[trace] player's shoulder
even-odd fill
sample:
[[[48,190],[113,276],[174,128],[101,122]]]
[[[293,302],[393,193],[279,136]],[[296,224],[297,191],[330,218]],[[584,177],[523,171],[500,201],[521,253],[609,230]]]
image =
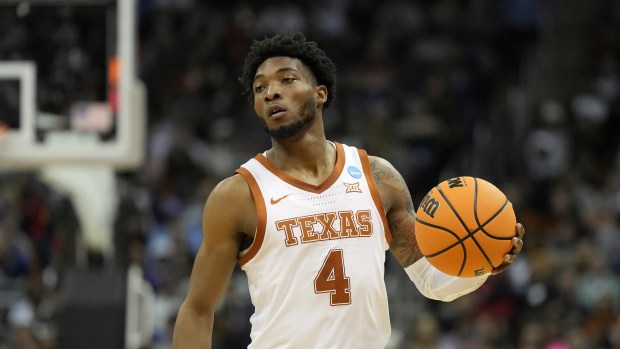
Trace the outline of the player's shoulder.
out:
[[[209,196],[211,198],[226,201],[241,201],[253,198],[251,195],[251,190],[247,182],[241,174],[235,174],[222,180],[214,187]]]
[[[396,168],[386,159],[376,156],[369,156],[370,168],[373,179],[378,189],[384,204],[384,206],[389,206],[388,202],[392,202],[393,196],[399,196],[406,188],[406,184],[402,176]]]
[[[222,180],[216,184],[209,194],[204,206],[203,213],[203,228],[204,234],[208,234],[211,238],[221,237],[233,237],[237,239],[239,232],[250,236],[256,228],[256,211],[251,189],[241,174],[236,174]]]
[[[390,162],[384,158],[378,156],[368,155],[369,165],[370,163],[370,168],[372,173],[375,178],[378,176],[380,177],[384,176],[388,174],[397,174],[398,172],[394,166]]]

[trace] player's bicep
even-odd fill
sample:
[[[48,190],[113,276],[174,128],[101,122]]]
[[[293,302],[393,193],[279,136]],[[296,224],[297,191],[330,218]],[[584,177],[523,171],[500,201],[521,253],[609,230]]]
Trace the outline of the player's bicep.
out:
[[[230,258],[230,253],[226,251],[226,247],[220,245],[207,248],[205,244],[202,244],[197,253],[194,264],[187,297],[186,301],[194,311],[203,314],[213,314],[218,304],[226,290],[229,280],[235,265],[235,260]]]
[[[415,211],[411,196],[405,181],[399,172],[387,161],[383,159],[375,157],[369,157],[374,180],[379,190],[383,205],[386,211],[386,215],[389,227],[393,238],[390,247],[390,251],[403,267],[409,266],[422,256],[417,244],[415,237]]]
[[[194,263],[187,300],[197,312],[214,312],[217,305],[226,291],[232,273],[237,262],[237,258],[241,241],[241,235],[239,227],[241,223],[241,210],[230,208],[245,205],[239,195],[225,186],[232,184],[224,182],[215,188],[206,202],[203,213],[203,240],[196,256]]]

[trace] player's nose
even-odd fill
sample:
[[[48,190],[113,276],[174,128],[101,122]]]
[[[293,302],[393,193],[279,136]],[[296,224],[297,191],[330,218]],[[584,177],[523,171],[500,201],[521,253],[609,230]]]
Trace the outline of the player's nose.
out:
[[[279,99],[281,96],[281,92],[277,85],[271,84],[267,86],[267,90],[265,94],[265,100],[271,101],[272,100]]]

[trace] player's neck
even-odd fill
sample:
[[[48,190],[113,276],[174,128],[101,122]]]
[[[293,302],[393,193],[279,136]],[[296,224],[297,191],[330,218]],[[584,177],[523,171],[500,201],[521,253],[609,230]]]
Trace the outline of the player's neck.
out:
[[[329,176],[333,170],[336,162],[336,150],[333,144],[325,139],[324,135],[321,137],[314,137],[306,136],[293,141],[289,140],[281,141],[274,140],[272,149],[267,152],[267,157],[276,167],[294,177],[307,182],[321,181]]]

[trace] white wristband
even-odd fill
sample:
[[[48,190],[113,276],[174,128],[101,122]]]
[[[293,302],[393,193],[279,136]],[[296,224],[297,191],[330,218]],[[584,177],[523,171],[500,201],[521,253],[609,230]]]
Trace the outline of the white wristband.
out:
[[[418,289],[425,297],[441,301],[448,302],[476,290],[486,281],[490,274],[486,274],[479,276],[468,278],[463,278],[449,275],[442,272],[431,265],[425,257],[424,257],[404,269]]]

